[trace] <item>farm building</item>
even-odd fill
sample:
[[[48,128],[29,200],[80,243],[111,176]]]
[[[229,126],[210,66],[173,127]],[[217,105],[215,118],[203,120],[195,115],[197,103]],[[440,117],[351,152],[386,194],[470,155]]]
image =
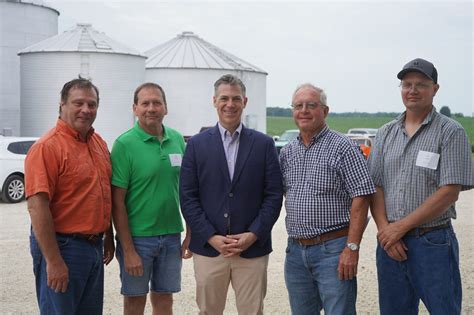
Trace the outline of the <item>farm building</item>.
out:
[[[0,100],[0,134],[20,136],[20,59],[17,54],[19,50],[52,36],[58,34],[58,20],[59,12],[39,1],[11,0],[0,0]]]
[[[58,109],[60,97],[59,93],[64,83],[79,76],[90,79],[99,88],[100,100],[97,118],[94,124],[94,128],[104,139],[111,149],[113,142],[119,135],[133,126],[134,116],[132,111],[133,93],[136,87],[144,81],[145,61],[146,57],[142,55],[137,51],[117,42],[106,35],[96,30],[89,24],[79,24],[73,29],[30,46],[20,51],[21,95],[21,136],[39,136],[43,134],[54,125],[58,116]]]
[[[217,120],[217,115],[212,103],[212,97],[214,93],[213,84],[221,76],[228,73],[234,74],[243,81],[247,89],[248,102],[243,114],[243,123],[247,126],[266,133],[266,72],[231,54],[202,39],[192,32],[183,32],[176,37],[145,52],[147,56],[145,76],[147,81],[156,82],[164,88],[166,94],[168,106],[168,114],[164,121],[166,125],[177,129],[184,135],[192,135],[198,133],[201,127],[214,125]]]

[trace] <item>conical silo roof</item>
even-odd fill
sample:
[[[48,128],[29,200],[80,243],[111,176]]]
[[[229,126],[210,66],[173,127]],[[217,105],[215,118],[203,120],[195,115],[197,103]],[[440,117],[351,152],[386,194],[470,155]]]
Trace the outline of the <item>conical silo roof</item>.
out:
[[[112,39],[103,33],[94,29],[91,24],[80,23],[74,28],[23,49],[18,53],[19,55],[28,53],[45,52],[88,52],[107,53],[133,55],[142,56],[139,51],[128,47]]]
[[[192,32],[185,31],[178,35],[174,38],[145,52],[145,54],[148,58],[146,62],[146,68],[176,68],[209,69],[218,69],[257,72],[267,74],[265,71],[233,55],[202,39]]]

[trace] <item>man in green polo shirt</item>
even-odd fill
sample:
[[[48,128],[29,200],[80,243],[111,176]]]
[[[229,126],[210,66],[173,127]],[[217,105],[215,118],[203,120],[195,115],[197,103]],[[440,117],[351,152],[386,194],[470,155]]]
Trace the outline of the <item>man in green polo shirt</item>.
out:
[[[161,87],[154,83],[144,83],[135,90],[134,97],[133,111],[138,120],[134,127],[118,137],[113,146],[111,157],[113,169],[112,182],[113,208],[113,219],[118,238],[117,247],[117,256],[120,266],[120,276],[122,283],[121,293],[124,297],[124,314],[143,314],[149,289],[151,288],[150,298],[154,314],[172,314],[173,293],[180,291],[182,258],[189,258],[192,254],[188,250],[189,232],[181,245],[180,238],[183,227],[179,209],[178,183],[182,156],[185,145],[182,135],[176,131],[163,125],[163,119],[167,112],[165,93]]]

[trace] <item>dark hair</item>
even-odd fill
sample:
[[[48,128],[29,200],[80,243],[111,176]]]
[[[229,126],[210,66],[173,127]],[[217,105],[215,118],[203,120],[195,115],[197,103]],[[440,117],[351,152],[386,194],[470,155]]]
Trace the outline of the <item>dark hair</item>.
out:
[[[231,74],[226,74],[222,76],[214,83],[214,90],[215,95],[217,94],[217,90],[219,86],[223,84],[232,85],[239,85],[241,89],[243,96],[246,96],[246,88],[243,82],[237,77]]]
[[[61,97],[61,101],[62,103],[66,103],[67,102],[70,90],[74,88],[83,89],[91,89],[95,90],[97,97],[97,105],[99,102],[99,91],[97,87],[89,80],[81,77],[80,75],[77,79],[74,79],[64,84],[64,85],[60,93]]]
[[[162,95],[163,100],[166,108],[167,106],[167,105],[165,93],[162,87],[159,85],[155,83],[151,82],[146,82],[148,83],[144,83],[137,87],[134,93],[134,104],[137,104],[138,102],[138,94],[142,89],[147,88],[154,88],[159,89]]]

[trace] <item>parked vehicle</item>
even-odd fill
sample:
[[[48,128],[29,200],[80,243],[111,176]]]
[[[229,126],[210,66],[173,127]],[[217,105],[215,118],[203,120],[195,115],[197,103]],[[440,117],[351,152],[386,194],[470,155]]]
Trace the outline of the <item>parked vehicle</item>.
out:
[[[24,199],[25,194],[24,175],[24,161],[27,153],[30,148],[38,138],[32,137],[10,137],[0,136],[0,196],[5,202],[16,203]]]
[[[347,136],[357,144],[360,148],[366,159],[367,159],[370,153],[373,142],[372,141],[372,137],[368,135],[352,134],[347,134]]]
[[[280,136],[276,136],[274,137],[275,143],[276,149],[277,147],[277,152],[280,153],[281,149],[282,148],[289,142],[297,138],[299,134],[299,130],[297,129],[293,129],[295,130],[287,130]]]
[[[379,129],[371,128],[352,128],[348,130],[348,135],[352,135],[354,134],[361,135],[365,135],[373,138],[376,134],[378,130]]]

